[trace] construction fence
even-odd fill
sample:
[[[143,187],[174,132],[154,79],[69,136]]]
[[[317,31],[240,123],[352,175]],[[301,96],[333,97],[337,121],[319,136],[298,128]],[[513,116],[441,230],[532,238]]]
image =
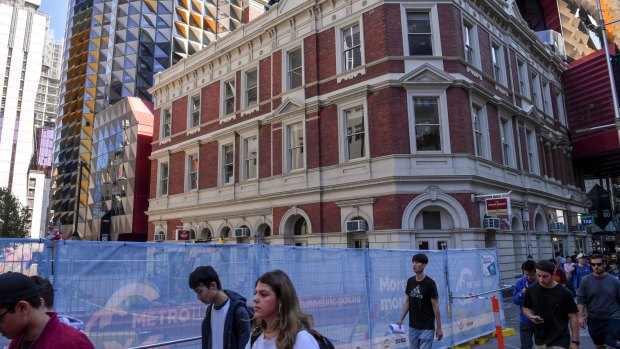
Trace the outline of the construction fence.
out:
[[[0,239],[0,273],[11,271],[51,278],[56,291],[55,308],[58,313],[78,318],[84,322],[84,331],[98,348],[109,349],[128,348],[143,345],[199,336],[206,306],[198,301],[195,294],[188,286],[188,276],[197,266],[211,265],[218,271],[223,288],[238,291],[251,306],[255,280],[265,272],[276,269],[284,270],[294,283],[304,310],[313,316],[315,329],[332,340],[337,348],[365,349],[370,348],[408,348],[407,334],[397,335],[387,333],[388,326],[398,320],[401,313],[407,279],[413,275],[411,259],[415,253],[424,252],[430,258],[425,273],[437,282],[444,339],[435,342],[433,348],[447,348],[493,332],[495,325],[491,302],[487,299],[469,296],[479,294],[501,298],[497,250],[491,249],[473,249],[430,251],[362,249],[249,245],[61,241],[19,239]],[[194,341],[167,348],[200,348],[200,341]],[[0,348],[8,344],[4,337],[0,342]]]

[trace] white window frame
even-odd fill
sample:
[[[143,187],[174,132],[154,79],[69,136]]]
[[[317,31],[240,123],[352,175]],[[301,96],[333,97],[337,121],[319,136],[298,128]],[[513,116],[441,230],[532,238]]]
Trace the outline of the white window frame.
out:
[[[441,37],[439,25],[439,19],[438,15],[437,4],[423,3],[419,4],[413,3],[403,3],[401,6],[401,24],[402,28],[404,56],[414,58],[412,59],[417,59],[417,57],[423,57],[428,55],[410,55],[408,24],[407,19],[407,12],[428,12],[430,21],[431,31],[432,56],[442,56],[441,43]]]
[[[526,128],[526,149],[528,156],[528,164],[530,173],[540,175],[540,165],[538,157],[538,148],[536,132],[532,129]]]
[[[166,196],[168,195],[170,187],[169,183],[170,173],[169,159],[158,160],[157,188],[157,192],[159,197]],[[166,176],[165,180],[162,176],[162,168],[164,165],[167,167]],[[166,191],[164,194],[162,191],[163,187],[162,186],[162,182],[164,179],[166,182]]]
[[[336,42],[337,48],[336,66],[338,74],[350,72],[355,71],[359,69],[363,69],[365,65],[364,42],[363,22],[361,16],[356,18],[336,28]],[[344,49],[344,37],[343,35],[346,30],[351,28],[355,26],[359,28],[360,43],[359,46],[361,57],[361,61],[359,65],[351,68],[347,70],[345,64]]]
[[[560,93],[556,94],[556,103],[558,111],[558,116],[559,120],[562,125],[567,126],[567,122],[566,113],[565,102],[564,95],[561,91]]]
[[[259,102],[259,90],[260,92],[259,83],[259,67],[253,67],[243,72],[242,76],[243,78],[243,107],[246,108],[250,107],[257,106]],[[256,92],[256,100],[252,102],[249,99],[249,91],[251,87],[248,84],[248,74],[252,73],[253,71],[256,75],[256,84],[254,88]]]
[[[505,63],[504,46],[498,42],[492,41],[491,44],[491,57],[493,69],[493,76],[495,81],[503,85],[506,85],[506,70]]]
[[[162,107],[160,119],[161,117],[160,139],[163,139],[171,137],[172,133],[172,108],[173,107],[169,106],[164,108],[163,109]],[[166,122],[166,113],[168,112],[170,117],[168,122]],[[166,133],[165,129],[166,130],[167,128],[168,132]]]
[[[553,109],[551,97],[550,84],[548,81],[544,80],[542,82],[543,104],[543,108],[545,113],[548,117],[553,118]]]
[[[534,103],[538,109],[543,110],[543,104],[541,87],[540,76],[538,73],[533,73],[531,74],[532,82],[532,99]]]
[[[340,145],[340,163],[346,163],[367,159],[369,156],[369,147],[368,122],[366,101],[365,99],[356,103],[347,103],[339,106],[338,109],[339,115]],[[364,155],[362,156],[351,159],[349,152],[348,141],[349,137],[346,119],[348,113],[357,111],[360,107],[363,114],[362,118],[364,123],[363,145]]]
[[[258,135],[254,133],[242,136],[240,140],[242,147],[242,155],[243,157],[241,166],[242,176],[242,180],[253,180],[258,178],[258,158],[259,146]],[[252,158],[249,153],[249,142],[254,139],[256,143],[256,153]],[[249,172],[249,162],[253,160],[255,164],[254,168],[255,172],[252,176]]]
[[[282,140],[283,158],[283,172],[293,172],[303,170],[306,168],[306,153],[307,146],[306,133],[305,122],[302,117],[298,117],[293,119],[287,120],[287,122],[283,124],[283,132],[284,136]],[[301,126],[303,139],[301,147],[302,151],[302,166],[298,168],[293,168],[292,154],[292,150],[290,142],[290,137],[291,131],[290,127],[298,124]]]
[[[447,154],[451,153],[451,149],[449,129],[449,123],[447,109],[447,98],[445,89],[418,89],[414,88],[407,91],[407,102],[409,121],[410,145],[412,154]],[[414,99],[436,99],[439,116],[440,146],[440,150],[417,150],[415,117],[414,104]]]
[[[501,116],[499,117],[500,125],[500,140],[502,152],[503,164],[509,167],[515,167],[515,157],[513,133],[512,122],[512,118],[505,118]]]
[[[480,100],[472,98],[470,105],[471,111],[474,146],[474,155],[482,158],[489,159],[490,157],[488,133],[488,122],[486,108],[486,103]]]
[[[466,62],[467,62],[476,67],[480,66],[479,62],[480,62],[479,44],[477,32],[477,24],[474,22],[466,18],[463,18],[463,33],[464,53]]]
[[[530,75],[528,72],[528,66],[525,60],[519,59],[517,61],[517,66],[519,82],[520,92],[522,96],[528,99],[532,98],[531,97],[530,92],[530,86],[529,79]]]
[[[197,93],[189,96],[188,101],[188,109],[187,128],[190,129],[199,127],[201,123],[201,94]],[[193,101],[196,97],[198,100],[198,109],[193,109],[194,105]],[[197,112],[197,123],[194,123],[194,117]]]
[[[219,177],[220,185],[225,185],[234,184],[235,180],[235,146],[234,139],[230,138],[232,139],[226,140],[221,140],[219,148]],[[232,172],[230,177],[226,178],[226,174],[225,167],[230,164],[226,162],[225,154],[224,152],[228,146],[232,147]]]
[[[186,192],[190,191],[194,191],[198,189],[199,167],[200,169],[199,163],[198,152],[186,152],[185,161],[186,159],[185,168],[185,184]],[[192,165],[195,159],[197,163],[196,172],[192,171],[193,167]],[[195,188],[192,187],[192,180],[191,178],[193,174],[195,177]]]
[[[236,86],[235,77],[226,80],[222,80],[222,86],[221,109],[221,115],[225,117],[234,114],[236,111]],[[228,100],[231,98],[227,94],[227,88],[230,83],[232,83],[232,90],[233,96],[232,94],[233,110],[229,112],[227,108]]]
[[[303,87],[304,83],[304,55],[303,46],[298,46],[286,51],[284,62],[284,67],[283,71],[286,72],[285,76],[285,80],[283,86],[285,86],[286,90],[293,90],[298,88]],[[293,68],[291,65],[290,54],[295,51],[300,51],[301,65],[302,66]],[[291,78],[293,70],[300,70],[301,76],[301,82],[299,86],[292,87],[292,80]]]

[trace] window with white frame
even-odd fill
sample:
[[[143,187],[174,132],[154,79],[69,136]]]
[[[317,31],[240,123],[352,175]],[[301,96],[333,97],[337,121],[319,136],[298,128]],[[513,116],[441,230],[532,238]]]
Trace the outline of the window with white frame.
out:
[[[514,165],[514,152],[513,147],[514,147],[512,127],[511,120],[507,119],[500,118],[500,132],[502,151],[503,161],[503,165],[513,167]]]
[[[343,111],[343,124],[346,135],[345,156],[345,161],[366,157],[366,152],[365,146],[366,140],[366,136],[364,120],[364,110],[363,106],[358,106]]]
[[[287,52],[287,85],[288,89],[294,89],[303,85],[303,76],[302,53],[302,48],[297,48]]]
[[[287,167],[289,171],[291,171],[304,168],[304,131],[302,122],[296,122],[286,126],[286,147]]]
[[[441,129],[439,109],[439,98],[433,97],[413,97],[413,115],[415,131],[415,137],[416,151],[442,151]]]
[[[485,131],[486,127],[485,122],[486,124],[485,113],[483,107],[477,104],[472,104],[472,119],[474,136],[475,156],[486,157],[486,133]]]
[[[227,115],[235,112],[235,83],[234,79],[224,82],[224,88],[223,115]]]
[[[168,162],[162,162],[159,166],[159,194],[160,196],[167,195],[168,193],[168,187],[169,167]]]
[[[520,91],[521,95],[527,98],[530,98],[529,84],[529,80],[528,77],[529,77],[527,64],[523,61],[519,60],[517,62],[519,82]]]
[[[222,145],[221,151],[222,151],[221,157],[222,165],[222,183],[225,184],[234,183],[234,148],[233,144]]]
[[[543,103],[544,111],[547,115],[552,116],[553,116],[553,111],[551,97],[550,85],[547,81],[543,81]]]
[[[567,125],[566,117],[565,104],[564,98],[562,93],[556,95],[556,103],[558,111],[558,116],[560,121],[562,125]]]
[[[528,163],[530,168],[530,172],[535,174],[539,174],[539,165],[538,161],[537,148],[536,135],[534,131],[530,130],[526,130],[526,144],[528,155]]]
[[[252,106],[257,104],[258,100],[258,90],[257,71],[256,69],[245,72],[245,106],[247,107]]]
[[[477,47],[478,49],[477,41],[476,26],[465,19],[463,23],[464,40],[465,58],[467,62],[473,65],[477,65],[478,60],[477,57]]]
[[[409,55],[433,55],[431,16],[430,11],[407,11],[407,29],[409,49]]]
[[[359,24],[356,24],[341,30],[342,36],[342,70],[345,71],[351,70],[362,65],[361,38],[360,32],[360,28]]]
[[[502,83],[504,82],[504,68],[503,51],[502,46],[496,43],[492,43],[491,54],[493,69],[493,76],[496,81]]]
[[[187,175],[186,182],[186,186],[187,190],[196,190],[198,187],[198,158],[197,154],[191,154],[187,156],[187,169],[186,173]]]
[[[196,127],[200,125],[200,108],[201,100],[200,95],[195,95],[191,97],[190,96],[189,117],[188,124],[189,128],[191,128]]]
[[[534,73],[532,75],[532,91],[533,95],[532,98],[535,104],[539,109],[543,110],[543,103],[541,91],[540,79],[538,74]]]
[[[258,147],[257,136],[246,138],[243,140],[244,158],[244,179],[248,180],[253,179],[257,177],[257,157]]]
[[[170,108],[167,108],[162,111],[161,120],[161,138],[165,138],[171,136],[172,113]]]

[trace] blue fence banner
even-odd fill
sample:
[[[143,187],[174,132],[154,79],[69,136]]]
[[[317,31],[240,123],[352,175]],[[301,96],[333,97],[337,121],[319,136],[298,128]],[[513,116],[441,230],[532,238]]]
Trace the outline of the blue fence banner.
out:
[[[53,279],[56,311],[61,314],[76,317],[84,322],[84,330],[97,348],[108,349],[126,348],[199,336],[206,308],[188,286],[188,276],[197,266],[211,265],[219,272],[222,288],[234,290],[246,298],[251,306],[256,279],[265,272],[280,269],[287,273],[295,285],[303,309],[313,316],[314,327],[333,342],[337,348],[358,349],[376,348],[391,349],[407,348],[408,316],[404,322],[405,334],[389,332],[387,327],[400,319],[407,279],[413,276],[411,257],[417,253],[424,253],[430,258],[425,273],[437,283],[444,339],[435,342],[433,348],[447,348],[495,331],[491,300],[466,296],[501,289],[496,249],[443,250],[439,251],[359,249],[230,244],[154,243],[59,241],[36,240],[0,239],[2,251],[2,272],[17,271],[30,275],[39,274]],[[194,348],[200,345],[195,341],[166,347],[173,348]],[[3,338],[0,342],[0,348],[9,343]],[[500,291],[493,293],[501,300]]]

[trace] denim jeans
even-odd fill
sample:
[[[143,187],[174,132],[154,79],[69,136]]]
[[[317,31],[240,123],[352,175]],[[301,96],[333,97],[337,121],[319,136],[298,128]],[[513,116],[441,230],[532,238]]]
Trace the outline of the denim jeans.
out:
[[[533,340],[535,325],[533,324],[529,324],[522,322],[520,322],[520,333],[519,331],[520,337],[521,349],[532,349],[532,348],[534,344]]]
[[[409,335],[410,349],[431,349],[433,343],[434,335],[434,330],[426,330],[416,329],[409,326]]]

